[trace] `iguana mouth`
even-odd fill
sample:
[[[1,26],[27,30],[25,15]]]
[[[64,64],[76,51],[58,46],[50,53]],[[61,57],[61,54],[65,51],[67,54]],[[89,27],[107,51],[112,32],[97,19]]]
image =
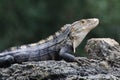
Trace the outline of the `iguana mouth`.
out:
[[[96,27],[99,23],[99,19],[98,18],[94,18],[92,19],[87,19],[89,20],[93,20],[93,24],[92,22],[91,25],[96,25],[93,27]]]

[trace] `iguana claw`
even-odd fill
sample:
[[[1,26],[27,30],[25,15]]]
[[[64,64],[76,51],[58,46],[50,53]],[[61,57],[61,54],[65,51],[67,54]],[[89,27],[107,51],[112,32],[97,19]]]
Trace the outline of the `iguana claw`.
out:
[[[90,65],[90,61],[85,57],[76,57],[75,60],[80,66],[85,65]]]

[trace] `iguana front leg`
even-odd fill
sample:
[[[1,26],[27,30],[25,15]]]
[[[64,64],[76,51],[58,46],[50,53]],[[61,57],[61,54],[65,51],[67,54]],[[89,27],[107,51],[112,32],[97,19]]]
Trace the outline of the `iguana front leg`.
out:
[[[68,46],[64,46],[66,47],[62,47],[59,53],[59,56],[66,61],[71,62],[78,62],[79,63],[77,59],[74,55],[70,54],[71,52],[72,54],[72,48]]]
[[[70,62],[74,62],[75,60],[75,56],[70,54],[71,50],[70,47],[62,47],[59,53],[59,56],[66,61]]]
[[[60,51],[59,56],[66,61],[71,62],[76,62],[80,65],[84,64],[82,63],[88,64],[89,64],[89,63],[86,58],[82,57],[80,58],[73,56],[75,55],[70,54],[72,51],[70,47],[63,47]]]

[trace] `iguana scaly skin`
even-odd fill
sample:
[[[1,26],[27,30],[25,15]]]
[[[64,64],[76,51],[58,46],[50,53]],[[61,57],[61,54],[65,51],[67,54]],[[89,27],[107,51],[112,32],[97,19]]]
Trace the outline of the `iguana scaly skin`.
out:
[[[28,61],[36,61],[53,60],[59,60],[63,59],[67,61],[78,62],[78,61],[75,56],[69,53],[75,53],[75,50],[76,48],[81,42],[90,31],[98,25],[99,21],[97,18],[93,18],[91,19],[83,19],[75,22],[71,24],[67,24],[62,27],[60,31],[57,32],[53,35],[44,40],[42,40],[39,42],[32,44],[25,45],[18,47],[14,47],[9,50],[10,51],[5,51],[1,53],[0,54],[0,67],[7,66],[14,63],[20,63]]]

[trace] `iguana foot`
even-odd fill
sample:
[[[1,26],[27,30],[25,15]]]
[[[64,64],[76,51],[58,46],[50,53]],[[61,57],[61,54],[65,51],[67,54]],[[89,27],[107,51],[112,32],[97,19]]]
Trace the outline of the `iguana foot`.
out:
[[[75,60],[76,63],[77,61],[78,65],[82,66],[83,65],[90,65],[90,61],[85,57],[76,57]]]

